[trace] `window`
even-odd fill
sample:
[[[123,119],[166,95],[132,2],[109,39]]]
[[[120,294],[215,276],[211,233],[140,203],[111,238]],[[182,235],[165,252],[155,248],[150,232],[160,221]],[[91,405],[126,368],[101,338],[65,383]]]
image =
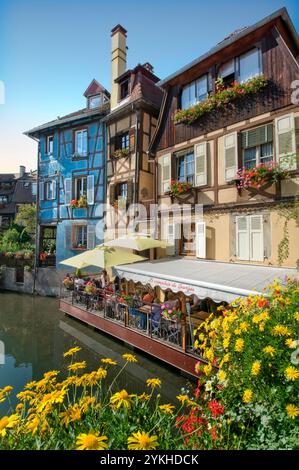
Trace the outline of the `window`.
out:
[[[125,183],[121,183],[117,184],[116,189],[116,198],[127,199],[128,191],[128,186],[127,182],[123,182]]]
[[[181,109],[187,109],[192,106],[199,102],[204,100],[208,94],[208,77],[209,76],[205,75],[184,87],[182,91],[181,102]]]
[[[8,201],[8,196],[4,195],[0,195],[0,204],[6,204]]]
[[[128,79],[120,83],[120,100],[122,100],[126,98],[129,94],[129,81]]]
[[[79,177],[75,178],[74,183],[74,198],[76,199],[80,199],[80,197],[87,197],[87,177],[85,176],[81,176],[83,177]]]
[[[89,109],[92,109],[100,107],[102,103],[102,96],[100,95],[94,95],[96,96],[89,97],[88,101],[89,107]]]
[[[52,136],[48,136],[47,138],[46,149],[46,153],[49,155],[53,155],[54,143],[54,137]]]
[[[121,150],[128,149],[129,147],[129,132],[124,132],[126,133],[119,134],[116,139],[116,150]]]
[[[244,54],[239,57],[239,81],[244,82],[255,76],[259,75],[261,72],[261,65],[260,54],[259,50],[256,48]]]
[[[78,249],[86,249],[87,247],[87,225],[74,225],[73,228],[73,248]]]
[[[32,189],[32,195],[35,196],[37,195],[37,183],[35,182],[33,182],[31,187]]]
[[[231,84],[235,79],[235,61],[236,60],[232,59],[221,66],[219,70],[218,76],[223,79],[223,83],[225,87],[227,87],[231,85]]]
[[[177,180],[183,182],[188,182],[192,184],[194,184],[194,152],[195,151],[191,150],[185,154],[177,157]]]
[[[88,134],[87,129],[82,129],[84,130],[79,130],[75,132],[75,153],[79,156],[87,156],[88,150]]]
[[[241,140],[243,151],[243,166],[247,168],[247,169],[252,168],[261,163],[270,163],[273,159],[273,128],[272,124],[270,124],[265,126],[261,126],[241,133]]]
[[[45,184],[45,196],[46,200],[51,200],[55,199],[56,196],[55,191],[56,186],[56,182],[52,181],[46,181]]]

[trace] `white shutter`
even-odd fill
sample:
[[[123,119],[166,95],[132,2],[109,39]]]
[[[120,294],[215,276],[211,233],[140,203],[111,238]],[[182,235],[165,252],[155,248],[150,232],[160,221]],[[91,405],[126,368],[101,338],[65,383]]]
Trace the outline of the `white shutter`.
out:
[[[263,238],[263,215],[251,215],[250,218],[250,259],[256,261],[263,261],[264,257]]]
[[[238,159],[238,151],[237,132],[224,136],[224,141],[225,175],[225,180],[228,181],[232,180],[236,175],[237,171]]]
[[[72,226],[70,225],[65,225],[64,234],[64,248],[67,249],[71,249],[72,247]]]
[[[166,254],[170,256],[173,256],[175,253],[175,225],[173,222],[169,221],[169,223],[163,229],[165,235],[163,237],[165,241],[172,245],[172,246],[166,248]]]
[[[249,227],[249,218],[246,216],[237,216],[236,219],[236,234],[237,254],[237,258],[243,260],[250,260],[250,254],[249,239],[250,241],[249,232],[250,228]]]
[[[295,125],[294,114],[289,114],[276,119],[275,118],[276,142],[276,160],[284,169],[289,170],[294,170],[297,168],[296,159],[296,146]]]
[[[52,185],[53,191],[53,200],[57,198],[57,184],[56,180],[53,180],[52,183],[53,187]]]
[[[42,201],[44,200],[44,182],[40,181],[39,184],[39,200]]]
[[[161,159],[161,163],[162,167],[161,170],[162,170],[161,175],[161,194],[163,194],[169,191],[170,190],[171,170],[171,153],[162,156]]]
[[[70,178],[65,178],[64,182],[65,196],[65,204],[68,205],[70,204],[72,197],[72,179]]]
[[[201,221],[196,223],[196,257],[201,258],[206,258],[206,226],[205,222]]]
[[[93,225],[87,225],[87,249],[93,249],[95,246],[95,226]]]
[[[89,205],[93,205],[94,203],[94,175],[88,175],[87,178],[87,204]]]
[[[204,143],[196,144],[194,149],[195,157],[195,186],[202,186],[207,185],[207,142],[202,142]]]

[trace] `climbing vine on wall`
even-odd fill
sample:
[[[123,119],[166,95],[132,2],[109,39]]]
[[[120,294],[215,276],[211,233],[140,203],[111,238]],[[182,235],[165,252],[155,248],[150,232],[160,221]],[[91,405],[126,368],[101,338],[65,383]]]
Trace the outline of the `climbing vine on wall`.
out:
[[[292,204],[283,204],[279,206],[279,210],[278,212],[280,217],[284,219],[283,232],[283,236],[278,245],[278,262],[280,266],[288,257],[289,255],[289,224],[291,220],[295,221],[297,227],[299,227],[299,198]],[[297,267],[299,267],[299,260],[297,260]]]

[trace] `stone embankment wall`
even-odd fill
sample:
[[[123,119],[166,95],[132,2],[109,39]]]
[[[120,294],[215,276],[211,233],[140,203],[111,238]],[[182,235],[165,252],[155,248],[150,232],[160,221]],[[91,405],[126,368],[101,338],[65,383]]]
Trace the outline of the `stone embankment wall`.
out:
[[[0,289],[12,291],[29,294],[35,293],[35,294],[43,296],[53,296],[58,297],[60,292],[60,277],[54,267],[38,268],[36,278],[35,287],[34,284],[34,271],[28,271],[24,270],[24,274],[17,272],[17,268],[10,267],[6,267],[1,271]]]

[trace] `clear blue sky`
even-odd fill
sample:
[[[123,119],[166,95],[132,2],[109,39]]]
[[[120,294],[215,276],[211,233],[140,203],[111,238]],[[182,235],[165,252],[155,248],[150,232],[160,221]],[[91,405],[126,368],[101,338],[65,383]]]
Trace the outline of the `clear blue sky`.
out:
[[[128,67],[148,61],[152,63],[158,76],[163,78],[200,55],[237,28],[251,24],[285,5],[298,31],[299,17],[298,0],[252,0],[244,2],[237,1],[155,0],[142,1],[132,0],[0,0],[0,81],[5,83],[6,97],[5,104],[0,104],[0,172],[17,171],[19,164],[24,164],[29,168],[36,168],[36,144],[22,134],[23,131],[84,106],[85,101],[82,95],[90,82],[94,77],[110,90],[110,29],[119,22],[128,30]]]

